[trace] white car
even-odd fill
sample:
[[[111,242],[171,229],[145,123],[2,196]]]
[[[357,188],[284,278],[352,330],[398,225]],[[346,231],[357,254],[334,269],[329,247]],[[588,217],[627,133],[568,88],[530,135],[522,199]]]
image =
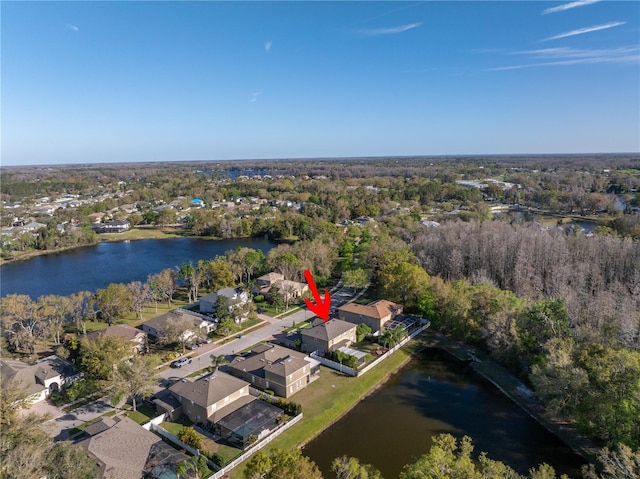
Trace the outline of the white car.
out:
[[[184,365],[186,364],[190,364],[192,361],[192,359],[188,357],[184,357],[177,360],[172,363],[171,362],[171,367],[176,368],[180,368]]]

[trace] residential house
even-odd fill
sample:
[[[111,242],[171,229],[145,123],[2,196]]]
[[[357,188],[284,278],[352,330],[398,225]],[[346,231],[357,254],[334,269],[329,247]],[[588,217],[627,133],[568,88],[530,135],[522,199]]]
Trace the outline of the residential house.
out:
[[[107,222],[92,225],[92,229],[98,233],[121,233],[126,231],[130,229],[130,222],[123,220],[115,220]]]
[[[327,351],[333,351],[341,347],[350,345],[356,342],[356,324],[336,319],[330,319],[328,322],[318,318],[310,329],[304,329],[300,331],[300,338],[302,342],[302,350],[306,352],[315,352],[320,355]]]
[[[54,355],[39,360],[34,364],[28,364],[18,360],[0,359],[0,376],[3,381],[13,380],[25,388],[28,400],[32,402],[38,402],[43,400],[48,397],[51,393],[70,385],[81,377],[81,373],[77,370],[73,364],[68,361]]]
[[[22,226],[22,230],[28,232],[32,232],[32,233],[46,227],[48,225],[44,224],[38,222],[32,221]]]
[[[235,358],[228,368],[229,373],[243,379],[256,388],[273,391],[279,396],[287,398],[304,388],[316,378],[319,371],[317,363],[309,358],[304,354],[280,346],[269,344],[261,344],[254,347],[248,356]]]
[[[289,301],[291,301],[301,297],[309,288],[307,284],[289,280],[285,280],[283,274],[272,272],[259,277],[256,279],[257,287],[256,293],[265,295],[270,293],[275,289]]]
[[[146,352],[147,346],[147,333],[131,326],[124,324],[119,324],[117,325],[110,326],[103,330],[91,332],[87,334],[88,339],[92,340],[101,335],[110,336],[119,336],[124,338],[130,343],[132,355],[133,356]]]
[[[246,292],[242,290],[229,287],[204,295],[200,300],[200,312],[205,313],[216,313],[216,304],[220,296],[227,298],[229,311],[230,312],[234,309],[249,302],[249,298]]]
[[[402,313],[403,308],[402,306],[384,299],[375,301],[367,305],[362,305],[354,303],[349,303],[339,307],[337,311],[339,319],[356,324],[363,323],[367,324],[372,330],[374,334],[377,332],[382,332],[385,324],[398,315]]]
[[[193,422],[201,425],[219,435],[229,442],[240,447],[246,446],[250,441],[251,435],[260,438],[278,426],[278,418],[284,412],[275,406],[259,400],[249,393],[249,383],[220,371],[216,372],[193,381],[186,378],[177,382],[169,388],[171,393],[180,403],[182,412]]]
[[[92,223],[100,223],[105,216],[105,213],[101,212],[95,212],[97,213],[92,213],[88,215]]]
[[[142,325],[142,330],[149,335],[157,338],[161,336],[167,325],[168,321],[174,318],[186,318],[193,322],[193,331],[187,331],[187,338],[196,334],[197,330],[204,329],[207,334],[215,329],[215,323],[195,313],[182,309],[177,309],[143,322]]]
[[[285,300],[290,302],[302,297],[305,292],[309,291],[309,288],[307,284],[289,280],[280,280],[273,285],[272,290],[275,289],[283,296]]]
[[[99,479],[108,479],[115,478],[122,479],[161,478],[176,477],[177,464],[189,458],[161,440],[163,439],[142,427],[128,417],[119,415],[112,417],[104,417],[84,429],[85,437],[76,444],[95,459],[96,471],[95,477]]]
[[[271,272],[257,278],[256,279],[256,284],[260,290],[266,289],[265,292],[268,292],[269,288],[271,288],[276,282],[284,280],[284,277],[281,273]]]

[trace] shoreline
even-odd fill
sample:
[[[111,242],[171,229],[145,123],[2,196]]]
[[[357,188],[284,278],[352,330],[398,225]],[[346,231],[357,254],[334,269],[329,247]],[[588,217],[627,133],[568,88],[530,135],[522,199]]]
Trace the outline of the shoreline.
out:
[[[183,238],[191,238],[210,241],[219,241],[227,239],[234,240],[238,240],[256,238],[260,238],[263,236],[249,236],[228,238],[224,238],[212,236],[196,236],[191,233],[185,234],[179,234],[169,231],[165,231],[161,228],[146,228],[142,229],[135,228],[123,233],[102,233],[95,243],[70,246],[51,250],[31,250],[20,252],[19,257],[9,259],[5,258],[0,258],[0,267],[6,265],[29,260],[40,256],[53,255],[87,247],[96,246],[102,243],[114,243],[130,241],[159,240],[167,240]],[[284,240],[269,239],[275,243],[283,243],[288,241]],[[150,233],[140,234],[141,231]]]
[[[337,416],[329,421],[313,434],[292,447],[304,451],[304,447],[316,438],[325,430],[333,425],[343,418],[357,406],[360,402],[380,389],[395,375],[422,351],[431,348],[439,350],[448,355],[454,360],[468,363],[480,378],[490,383],[502,394],[548,431],[561,440],[570,449],[588,463],[595,463],[597,452],[601,449],[569,425],[551,416],[539,400],[532,395],[526,395],[530,391],[513,375],[483,353],[477,352],[474,347],[458,342],[442,334],[432,330],[426,330],[407,345],[411,346],[403,352],[408,355],[390,371],[380,378],[377,383],[365,392]],[[246,461],[232,470],[227,477],[238,479],[242,477],[242,472],[246,464]],[[277,445],[273,443],[272,447],[266,446],[266,451]],[[521,389],[513,391],[514,386]],[[470,362],[470,357],[476,358]],[[494,370],[500,373],[495,375]]]
[[[427,330],[423,339],[428,343],[425,347],[437,349],[449,354],[455,360],[468,363],[475,373],[492,385],[540,425],[563,442],[575,453],[581,457],[588,463],[595,463],[600,448],[592,440],[581,434],[570,424],[552,415],[530,389],[497,362],[492,359],[485,353],[479,352],[473,347],[452,339],[439,332]]]

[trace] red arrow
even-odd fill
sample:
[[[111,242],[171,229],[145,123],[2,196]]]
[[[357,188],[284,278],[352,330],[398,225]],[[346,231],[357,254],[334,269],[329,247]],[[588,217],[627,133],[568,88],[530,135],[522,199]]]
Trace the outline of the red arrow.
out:
[[[305,270],[304,274],[316,304],[312,303],[309,299],[305,298],[305,301],[309,309],[315,314],[325,321],[328,321],[330,309],[331,299],[328,289],[325,289],[324,302],[322,301],[316,285],[311,274],[310,270]]]

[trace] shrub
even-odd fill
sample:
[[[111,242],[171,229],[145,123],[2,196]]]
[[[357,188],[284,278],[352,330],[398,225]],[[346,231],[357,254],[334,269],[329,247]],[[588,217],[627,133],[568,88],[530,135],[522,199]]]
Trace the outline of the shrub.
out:
[[[177,437],[183,442],[197,449],[200,449],[202,445],[201,442],[201,438],[199,434],[191,427],[185,426],[180,431]]]
[[[273,391],[269,389],[265,389],[264,392],[268,395],[273,396],[275,395],[274,391]]]
[[[254,302],[256,303],[260,303],[264,301],[264,295],[256,295],[253,299]]]

